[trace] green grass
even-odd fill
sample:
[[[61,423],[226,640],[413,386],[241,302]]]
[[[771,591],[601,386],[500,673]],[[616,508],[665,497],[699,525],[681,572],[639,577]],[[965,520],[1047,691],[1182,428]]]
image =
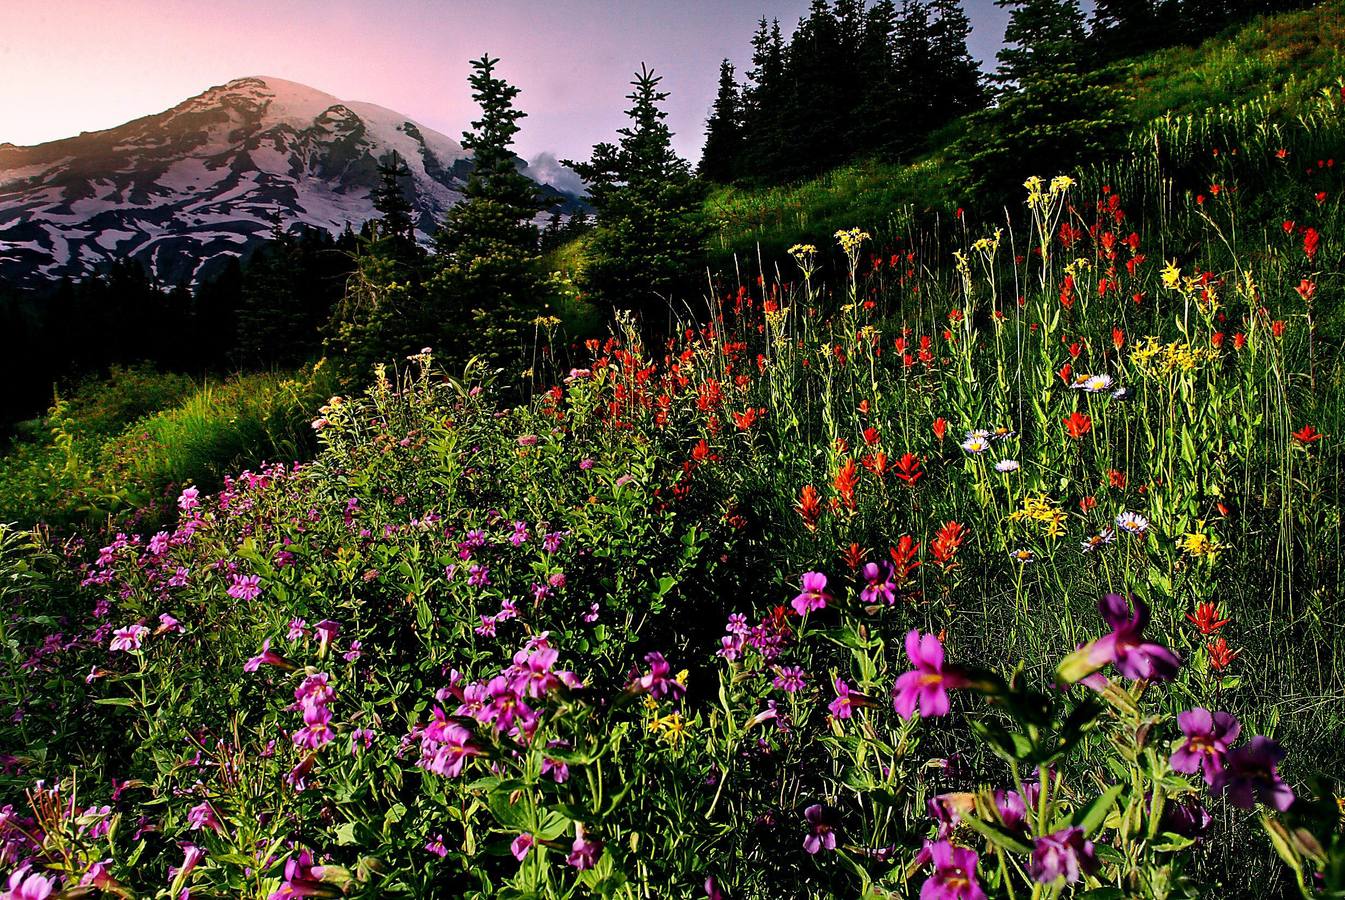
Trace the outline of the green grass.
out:
[[[1307,99],[1345,72],[1345,1],[1333,0],[1315,8],[1257,20],[1195,46],[1164,49],[1112,66],[1108,80],[1128,99],[1118,113],[1132,127],[1132,144],[1143,146],[1159,123],[1198,124],[1210,116],[1221,120],[1229,109],[1242,108],[1247,118],[1258,118],[1267,126],[1296,118]],[[930,150],[910,164],[863,159],[808,180],[768,187],[716,186],[704,206],[711,228],[710,255],[713,268],[732,269],[736,258],[778,257],[795,242],[821,242],[839,229],[861,226],[880,239],[900,232],[912,216],[949,218],[960,204],[971,205],[960,186],[966,178],[951,147],[968,125],[959,120],[932,137]],[[582,267],[584,244],[576,241],[556,252],[571,273]],[[1127,165],[1125,161],[1107,168],[1112,172]],[[1074,168],[1062,161],[1061,172]]]
[[[58,397],[45,418],[26,427],[29,436],[14,443],[0,462],[0,522],[43,523],[65,526],[94,523],[135,513],[153,515],[170,503],[169,493],[192,482],[207,490],[220,486],[226,476],[265,460],[293,460],[305,457],[311,450],[310,412],[330,394],[336,384],[324,365],[294,373],[256,373],[201,383],[183,375],[156,373],[147,368],[114,370],[108,380],[84,382],[69,399]]]

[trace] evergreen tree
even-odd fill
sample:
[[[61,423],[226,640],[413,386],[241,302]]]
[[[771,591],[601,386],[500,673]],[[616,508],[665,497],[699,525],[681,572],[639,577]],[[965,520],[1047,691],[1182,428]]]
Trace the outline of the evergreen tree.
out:
[[[936,111],[932,103],[935,86],[940,74],[934,70],[933,50],[929,6],[922,0],[905,0],[896,26],[895,39],[895,72],[902,98],[902,116],[903,126],[898,150],[907,151],[920,144],[935,121]]]
[[[857,60],[843,49],[839,24],[826,0],[812,0],[808,15],[801,21],[790,43],[786,60],[788,96],[782,112],[792,140],[792,152],[778,160],[773,175],[778,179],[807,176],[826,170],[849,158],[851,149],[846,142],[850,120],[847,108],[849,94],[857,80]]]
[[[1085,35],[1083,14],[1077,0],[995,0],[996,5],[1011,10],[1004,37],[1005,45],[997,55],[999,66],[993,78],[1007,90],[1041,79],[1054,78],[1061,81],[1063,68],[1078,67],[1082,60]]]
[[[473,154],[473,166],[464,190],[464,200],[450,209],[435,236],[435,256],[424,266],[403,266],[374,240],[360,256],[345,297],[332,324],[329,343],[344,355],[355,373],[365,374],[374,363],[402,357],[428,344],[450,365],[459,365],[478,355],[497,365],[520,358],[527,321],[543,301],[544,278],[539,266],[539,232],[534,219],[551,204],[542,197],[539,187],[522,173],[512,146],[525,113],[513,107],[520,90],[496,75],[498,59],[486,55],[473,62],[469,82],[482,114],[463,135],[462,145]]]
[[[668,95],[657,88],[662,79],[643,66],[632,82],[628,115],[632,124],[619,130],[620,141],[595,145],[589,162],[566,161],[589,185],[589,200],[599,218],[588,247],[589,258],[580,278],[583,289],[619,310],[631,310],[642,316],[646,329],[652,332],[662,328],[675,293],[686,283],[702,253],[707,232],[702,211],[704,184],[693,177],[689,164],[674,153],[665,112],[660,106]]]
[[[701,176],[710,180],[725,183],[732,181],[739,165],[743,144],[743,127],[741,103],[734,67],[728,59],[724,59],[721,64],[718,93],[710,116],[707,122],[706,138],[698,170]]]
[[[899,143],[894,139],[905,134],[905,116],[909,95],[900,81],[897,69],[895,39],[897,24],[897,12],[894,0],[877,0],[866,12],[857,52],[861,69],[862,94],[852,124],[853,144],[864,151],[889,152]]]
[[[749,84],[742,93],[743,119],[743,151],[738,174],[765,179],[786,156],[788,149],[785,121],[785,47],[778,20],[769,25],[763,17],[753,38],[753,68],[748,72]]]
[[[372,192],[373,206],[380,216],[379,237],[388,242],[389,248],[397,258],[410,261],[416,257],[415,225],[413,217],[415,210],[412,200],[407,197],[408,188],[414,196],[414,186],[409,184],[412,174],[395,149],[387,161],[378,166],[380,183]]]
[[[968,42],[972,27],[960,0],[931,0],[929,8],[933,17],[929,26],[931,70],[937,74],[931,85],[931,106],[935,112],[934,119],[939,125],[957,117],[983,108],[987,102],[980,65],[969,51]]]

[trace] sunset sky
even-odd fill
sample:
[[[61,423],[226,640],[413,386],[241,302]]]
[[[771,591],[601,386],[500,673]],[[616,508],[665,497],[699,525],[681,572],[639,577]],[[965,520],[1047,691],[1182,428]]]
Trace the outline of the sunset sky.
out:
[[[669,117],[679,152],[693,160],[699,156],[704,121],[716,88],[718,61],[726,56],[745,67],[757,18],[777,16],[788,34],[808,5],[808,0],[429,0],[233,0],[0,0],[4,12],[0,43],[0,142],[31,144],[114,126],[136,117],[159,112],[211,86],[247,75],[271,75],[298,81],[345,99],[379,103],[457,139],[475,111],[466,82],[469,61],[485,51],[502,58],[500,73],[523,90],[518,103],[527,113],[517,150],[528,159],[545,151],[562,158],[586,158],[593,143],[610,139],[621,124],[630,75],[644,61],[665,76]],[[1002,37],[1006,14],[990,0],[966,0],[975,26],[972,51],[985,59],[992,56]]]

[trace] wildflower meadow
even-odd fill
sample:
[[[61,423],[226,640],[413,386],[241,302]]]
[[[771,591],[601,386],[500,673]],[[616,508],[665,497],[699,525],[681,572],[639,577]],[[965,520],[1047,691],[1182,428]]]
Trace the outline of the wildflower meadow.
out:
[[[924,900],[1345,896],[1341,518],[1345,372],[1331,325],[1342,280],[1338,164],[1314,152],[1339,136],[1345,95],[1338,84],[1311,94],[1297,123],[1238,145],[1264,172],[1288,171],[1264,195],[1241,189],[1214,128],[1181,139],[1200,148],[1202,187],[1180,190],[1147,165],[1025,177],[1019,205],[999,220],[896,218],[886,230],[851,227],[713,281],[707,308],[654,341],[631,320],[576,347],[541,339],[526,399],[487,366],[447,372],[430,349],[378,366],[367,392],[332,396],[311,414],[317,450],[302,462],[269,462],[225,478],[218,492],[181,483],[151,530],[0,533],[0,688],[12,713],[0,725],[0,869],[8,898],[84,897],[917,898]]]

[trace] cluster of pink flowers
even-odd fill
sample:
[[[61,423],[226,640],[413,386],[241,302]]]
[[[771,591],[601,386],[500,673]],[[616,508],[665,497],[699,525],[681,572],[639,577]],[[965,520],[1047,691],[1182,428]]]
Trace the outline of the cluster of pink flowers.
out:
[[[475,727],[488,729],[498,737],[506,735],[520,741],[530,741],[541,723],[541,713],[534,703],[563,688],[580,689],[583,683],[573,672],[555,669],[559,653],[550,644],[546,632],[532,638],[515,654],[511,665],[489,680],[462,684],[459,674],[453,673],[449,685],[438,692],[437,699],[455,698],[460,702],[451,717],[436,705],[430,723],[412,730],[409,740],[419,741],[421,767],[438,775],[456,777],[469,757],[483,754],[483,749],[475,740]],[[558,762],[544,768],[544,773],[559,773]],[[556,774],[556,780],[564,780],[564,776]]]
[[[291,738],[296,746],[312,750],[317,750],[331,741],[335,735],[335,730],[331,723],[332,715],[328,705],[334,694],[328,674],[320,672],[306,677],[295,691],[296,706],[303,716],[304,726],[294,732]]]

